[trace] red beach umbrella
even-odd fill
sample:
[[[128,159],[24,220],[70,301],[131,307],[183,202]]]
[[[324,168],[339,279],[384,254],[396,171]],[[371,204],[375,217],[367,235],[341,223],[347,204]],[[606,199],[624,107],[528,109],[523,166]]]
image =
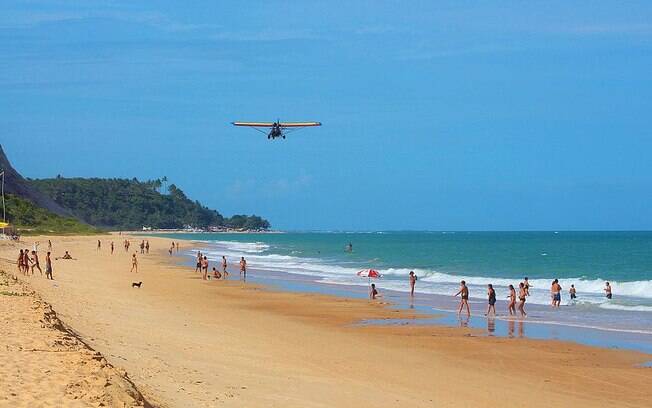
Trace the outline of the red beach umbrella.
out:
[[[373,269],[364,269],[357,272],[357,276],[370,278],[380,278],[382,275],[377,271]]]

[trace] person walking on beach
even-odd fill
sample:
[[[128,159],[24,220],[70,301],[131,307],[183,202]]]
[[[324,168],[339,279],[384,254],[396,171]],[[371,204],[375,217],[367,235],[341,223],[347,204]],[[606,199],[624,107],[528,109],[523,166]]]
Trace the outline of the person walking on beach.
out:
[[[240,273],[243,278],[246,279],[246,271],[247,263],[244,257],[241,257],[240,264],[239,262],[240,268]]]
[[[222,264],[221,262],[222,268],[222,274],[224,279],[227,279],[228,274],[227,269],[227,260],[225,256],[222,256]]]
[[[576,290],[573,283],[571,286],[569,290],[569,294],[571,301],[575,301],[577,296],[576,295]]]
[[[114,252],[114,243],[115,242],[111,241],[110,246],[110,252],[112,256]]]
[[[138,263],[136,253],[133,253],[132,258],[132,263],[131,272],[138,272]]]
[[[34,268],[37,268],[42,276],[42,270],[40,266],[39,259],[36,251],[33,250],[32,253],[31,263],[32,262],[31,268],[32,276],[34,273]]]
[[[413,297],[414,295],[415,285],[418,278],[414,271],[410,271],[409,275],[410,291],[410,296]]]
[[[525,288],[525,286],[523,282],[522,281],[519,285],[519,302],[518,309],[520,312],[522,317],[526,317],[527,313],[525,312],[524,307],[526,300],[527,292]]]
[[[612,299],[612,289],[609,282],[606,282],[605,285],[605,289],[604,287],[605,294],[607,299]]]
[[[150,247],[149,242],[147,239],[145,242],[145,251],[147,255],[149,252]]]
[[[46,278],[52,280],[53,280],[53,272],[51,258],[51,252],[48,251],[46,255],[45,265],[46,273]]]
[[[100,251],[101,249],[101,242],[99,239],[97,242],[97,250]]]
[[[496,298],[496,294],[492,284],[488,284],[488,289],[487,293],[488,297],[488,306],[487,311],[484,315],[489,316],[492,310],[495,317],[496,313],[495,308]]]
[[[509,286],[509,293],[508,300],[509,298],[508,305],[508,311],[511,317],[512,316],[516,313],[516,306],[515,308],[516,300],[516,292],[514,287],[511,283]]]
[[[52,243],[50,239],[48,239],[48,251],[52,251]]]
[[[195,272],[200,272],[201,274],[202,259],[202,255],[200,251],[198,251],[197,257],[196,268]]]
[[[174,249],[174,245],[175,245],[173,241],[172,244],[168,251],[170,256],[172,255]]]
[[[532,285],[530,285],[528,277],[524,277],[524,282],[523,282],[525,290],[526,296],[528,296],[529,298],[530,294],[529,290],[531,286]]]
[[[176,245],[176,252],[180,251],[179,250],[179,245],[178,240],[175,245]]]
[[[375,284],[372,283],[370,287],[370,298],[371,300],[375,300],[378,297],[380,297],[380,295],[377,289],[376,288]]]
[[[140,253],[143,254],[145,253],[145,242],[143,239],[140,244]]]
[[[20,273],[24,273],[23,264],[23,251],[21,248],[19,254],[17,261],[17,264],[19,272]]]
[[[471,317],[470,316],[470,308],[468,303],[469,293],[468,286],[467,288],[466,283],[463,279],[460,284],[460,290],[454,295],[455,297],[459,295],[461,295],[461,300],[459,306],[458,313],[459,315],[462,311],[462,310],[465,305],[467,312],[467,316]]]

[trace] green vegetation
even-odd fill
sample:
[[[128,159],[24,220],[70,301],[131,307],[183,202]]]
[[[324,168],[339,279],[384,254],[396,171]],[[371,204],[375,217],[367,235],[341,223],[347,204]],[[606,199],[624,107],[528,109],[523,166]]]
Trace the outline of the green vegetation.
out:
[[[59,233],[82,234],[88,234],[101,233],[102,230],[83,223],[73,218],[62,217],[37,206],[27,200],[11,194],[5,195],[7,216],[7,221],[21,233],[38,234]]]
[[[172,184],[168,188],[168,194],[160,194],[162,180],[156,180],[141,182],[136,179],[100,179],[66,178],[58,177],[53,179],[30,180],[31,185],[36,187],[63,207],[68,209],[78,218],[89,224],[109,228],[131,230],[144,227],[174,229],[188,226],[200,228],[219,227],[258,229],[266,229],[270,226],[268,222],[260,217],[239,215],[226,220],[220,213],[202,205],[197,201],[190,200],[181,189]]]

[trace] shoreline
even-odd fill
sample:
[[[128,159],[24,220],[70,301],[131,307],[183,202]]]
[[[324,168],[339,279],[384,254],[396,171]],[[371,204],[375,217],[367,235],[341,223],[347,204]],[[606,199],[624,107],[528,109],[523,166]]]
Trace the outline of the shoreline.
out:
[[[354,325],[367,320],[415,319],[422,316],[418,310],[401,310],[392,305],[319,294],[277,291],[271,287],[234,281],[203,281],[183,264],[186,259],[166,254],[170,239],[148,237],[153,249],[149,255],[139,255],[139,274],[129,273],[130,257],[119,244],[124,237],[113,235],[117,253],[109,255],[105,245],[102,251],[95,250],[97,237],[53,237],[56,254],[65,248],[80,260],[55,262],[54,283],[36,276],[28,278],[39,292],[92,347],[102,352],[113,365],[127,369],[132,379],[151,402],[163,406],[209,406],[218,402],[228,406],[411,406],[450,406],[464,404],[471,406],[488,404],[512,388],[529,388],[529,407],[567,406],[570,402],[595,406],[646,406],[652,394],[644,385],[652,379],[652,370],[636,366],[649,360],[649,355],[630,351],[603,349],[559,341],[486,337],[477,329],[430,326]],[[12,259],[18,247],[2,248],[2,257]],[[135,277],[144,282],[141,290],[129,287]],[[181,241],[182,250],[192,249],[192,241]],[[386,379],[390,387],[377,387],[379,378]],[[529,370],[515,374],[525,360]],[[604,389],[605,381],[616,391]]]

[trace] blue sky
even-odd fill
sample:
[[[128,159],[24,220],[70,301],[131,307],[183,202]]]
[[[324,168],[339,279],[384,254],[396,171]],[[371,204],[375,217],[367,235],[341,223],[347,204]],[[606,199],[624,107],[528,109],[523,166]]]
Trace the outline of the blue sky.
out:
[[[0,5],[0,141],[17,169],[29,177],[73,176],[158,178],[165,175],[190,195],[225,214],[254,213],[267,217],[276,228],[360,230],[375,229],[652,229],[652,78],[652,4],[648,2],[511,2],[467,1],[246,2],[22,1],[4,0]],[[294,133],[284,141],[269,142],[262,134],[228,125],[233,120],[275,120],[320,120],[325,126]]]

